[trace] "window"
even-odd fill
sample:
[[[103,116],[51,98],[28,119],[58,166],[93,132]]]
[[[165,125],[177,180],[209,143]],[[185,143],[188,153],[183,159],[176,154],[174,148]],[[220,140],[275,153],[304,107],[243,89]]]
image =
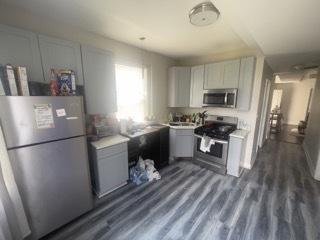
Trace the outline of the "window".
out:
[[[118,107],[117,118],[122,119],[132,118],[133,120],[138,122],[142,122],[147,115],[148,105],[148,100],[147,91],[148,87],[147,74],[147,68],[128,66],[116,64],[116,75],[117,97],[117,103]]]

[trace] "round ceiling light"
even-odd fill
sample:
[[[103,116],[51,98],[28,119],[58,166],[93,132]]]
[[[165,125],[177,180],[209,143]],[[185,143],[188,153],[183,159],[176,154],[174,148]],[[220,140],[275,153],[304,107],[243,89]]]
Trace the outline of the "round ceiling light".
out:
[[[190,21],[193,25],[198,26],[206,26],[211,24],[218,20],[220,13],[218,9],[210,2],[205,2],[197,5],[190,11],[189,15]]]

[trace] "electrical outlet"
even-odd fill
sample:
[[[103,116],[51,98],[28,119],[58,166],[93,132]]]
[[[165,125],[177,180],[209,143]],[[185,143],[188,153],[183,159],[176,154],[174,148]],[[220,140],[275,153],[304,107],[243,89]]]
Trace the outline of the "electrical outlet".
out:
[[[241,119],[239,119],[238,124],[238,128],[241,129],[247,130],[250,131],[250,126],[245,120]]]

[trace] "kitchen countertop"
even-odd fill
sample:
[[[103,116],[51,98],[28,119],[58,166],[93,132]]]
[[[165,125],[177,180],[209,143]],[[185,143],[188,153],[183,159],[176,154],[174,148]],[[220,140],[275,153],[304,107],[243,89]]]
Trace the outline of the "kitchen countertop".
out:
[[[131,138],[140,137],[140,136],[155,132],[159,131],[162,128],[168,127],[166,125],[160,124],[156,124],[158,125],[148,126],[143,129],[137,131],[133,133],[120,133],[124,136]]]
[[[200,126],[201,125],[187,126],[172,126],[167,123],[163,123],[164,126],[167,126],[173,129],[188,129],[192,130]]]
[[[246,138],[249,133],[249,131],[247,130],[242,129],[238,129],[236,130],[229,135],[231,137],[242,138],[242,139]]]
[[[90,144],[95,148],[98,149],[100,149],[108,147],[122,143],[127,142],[130,140],[130,139],[121,135],[113,135],[115,136],[110,136],[99,139],[101,140],[91,142]]]

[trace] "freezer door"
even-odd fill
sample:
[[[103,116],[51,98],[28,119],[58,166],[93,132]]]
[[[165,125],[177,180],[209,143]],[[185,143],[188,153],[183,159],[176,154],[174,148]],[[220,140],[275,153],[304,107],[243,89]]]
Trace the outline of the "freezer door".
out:
[[[92,197],[87,154],[87,146],[85,137],[79,137],[16,149],[8,150],[18,188],[21,194],[22,199],[29,221],[32,232],[32,236],[37,239],[43,236],[74,219],[92,208]]]
[[[83,102],[82,97],[32,97],[12,96],[8,97],[2,96],[0,99],[0,119],[3,128],[7,146],[8,149],[17,147],[45,142],[72,137],[84,135],[84,123]]]

